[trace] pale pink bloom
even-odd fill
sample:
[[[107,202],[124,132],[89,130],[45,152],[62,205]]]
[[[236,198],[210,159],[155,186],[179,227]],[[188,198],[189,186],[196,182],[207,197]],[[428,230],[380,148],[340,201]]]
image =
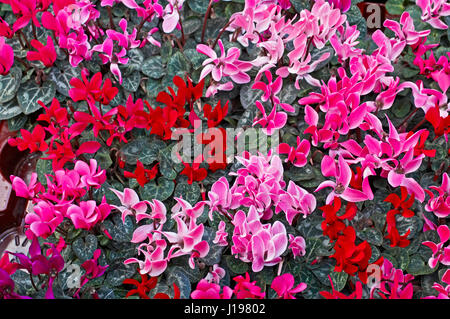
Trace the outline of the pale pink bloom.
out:
[[[396,21],[388,19],[384,21],[383,25],[387,28],[393,31],[397,37],[401,40],[405,40],[407,45],[413,45],[417,44],[420,40],[420,38],[426,37],[430,32],[430,30],[419,31],[415,31],[414,22],[410,16],[409,12],[404,12],[400,18],[400,24]]]
[[[239,84],[248,83],[250,80],[249,74],[244,73],[252,68],[252,64],[251,63],[239,60],[240,52],[240,48],[234,47],[228,49],[226,55],[222,41],[220,39],[218,43],[221,53],[220,57],[218,57],[215,51],[208,46],[203,44],[197,45],[197,51],[210,57],[203,62],[204,67],[201,73],[199,81],[201,80],[211,73],[213,80],[219,82],[224,77],[229,76],[234,82]]]
[[[181,10],[184,2],[184,0],[169,0],[168,3],[165,8],[164,12],[162,28],[165,33],[171,33],[177,26],[180,19],[179,14],[179,10]]]
[[[302,142],[299,135],[297,138],[297,147],[292,147],[286,143],[281,143],[278,147],[278,154],[289,154],[285,161],[286,162],[291,162],[294,166],[298,167],[302,167],[306,165],[307,161],[307,157],[309,153],[310,149],[310,145],[309,141],[305,139]]]
[[[165,205],[160,201],[156,199],[152,199],[152,201],[146,201],[146,203],[150,206],[151,210],[151,214],[147,214],[145,209],[145,211],[141,210],[138,212],[136,212],[136,221],[139,222],[143,219],[149,218],[152,219],[159,224],[163,225],[166,221],[166,215],[167,211]]]
[[[208,88],[205,94],[205,98],[206,97],[214,96],[219,91],[231,91],[234,87],[233,83],[230,81],[229,81],[225,83],[215,82],[213,82]]]
[[[447,218],[450,214],[450,179],[447,173],[445,171],[442,176],[442,184],[440,187],[434,186],[430,186],[430,188],[438,192],[439,196],[435,197],[431,191],[427,191],[431,198],[430,199],[425,207],[426,211],[433,212],[438,218]]]
[[[122,205],[122,206],[111,205],[115,208],[119,210],[122,214],[122,221],[125,222],[125,218],[129,215],[133,215],[144,214],[147,210],[147,201],[141,201],[137,194],[134,190],[129,188],[125,188],[123,192],[110,188],[110,189],[119,199]]]
[[[447,225],[442,225],[437,228],[437,230],[440,240],[438,244],[430,241],[426,241],[422,243],[424,245],[430,248],[433,253],[428,262],[428,264],[431,268],[435,268],[439,262],[446,266],[450,266],[450,244],[445,247],[444,246],[450,238],[450,231]]]
[[[304,256],[306,253],[306,244],[305,239],[301,236],[297,236],[295,237],[291,234],[289,234],[289,243],[288,250],[289,248],[292,252],[294,258],[298,256]]]
[[[147,274],[152,277],[158,276],[166,270],[168,261],[164,256],[164,251],[167,246],[166,240],[161,239],[149,244],[141,244],[138,248],[138,255],[144,255],[145,260],[143,261],[133,257],[133,258],[126,259],[123,264],[138,263],[139,268],[141,274]]]
[[[236,196],[234,196],[230,189],[228,181],[226,177],[222,176],[212,185],[211,189],[208,193],[209,202],[208,200],[207,203],[210,206],[209,215],[210,220],[213,220],[213,212],[216,211],[221,212],[221,210],[234,209],[240,205],[236,201]]]
[[[271,288],[275,290],[279,298],[284,299],[296,299],[294,295],[301,292],[307,288],[307,283],[299,283],[294,289],[294,283],[295,283],[293,275],[289,273],[285,273],[285,274],[275,277],[271,284]]]
[[[204,279],[212,283],[219,284],[220,280],[225,277],[226,273],[226,271],[217,264],[216,263],[210,271],[209,271],[207,275]]]
[[[306,217],[314,211],[316,207],[316,201],[315,197],[304,189],[297,185],[292,181],[290,181],[287,189],[286,193],[279,196],[279,206],[286,214],[286,218],[290,225],[292,225],[293,219],[299,214],[303,214],[304,217]]]
[[[232,222],[235,227],[232,238],[233,244],[231,248],[232,253],[245,262],[252,262],[252,271],[259,272],[266,266],[272,266],[277,264],[282,261],[281,254],[286,250],[288,241],[285,227],[281,222],[276,221],[272,224],[262,224],[258,214],[254,206],[251,206],[248,215],[241,210],[235,214]]]
[[[334,197],[337,196],[342,198],[347,201],[352,202],[358,202],[367,200],[373,198],[371,194],[349,187],[350,182],[352,177],[352,172],[349,165],[344,158],[340,154],[337,165],[336,165],[334,160],[326,157],[322,161],[322,173],[326,176],[330,174],[336,178],[336,182],[330,181],[324,181],[316,188],[315,192],[327,187],[332,187],[333,191],[329,193],[327,197],[326,202],[328,204],[333,201]],[[330,173],[326,173],[327,170]]]
[[[388,38],[381,30],[376,30],[372,36],[372,40],[378,45],[378,49],[373,52],[372,55],[376,55],[378,54],[382,55],[391,61],[395,61],[402,52],[406,45],[406,40],[392,39]]]
[[[431,287],[433,288],[439,292],[438,296],[428,296],[423,298],[426,299],[450,299],[450,269],[447,269],[442,277],[442,282],[446,283],[448,285],[444,288],[441,284],[435,282],[433,286]]]
[[[421,19],[429,24],[433,27],[437,29],[446,29],[449,27],[439,18],[441,17],[450,16],[450,4],[445,0],[416,0],[416,4],[421,8],[422,12]]]
[[[218,227],[215,238],[214,237],[213,243],[218,245],[221,246],[227,246],[228,244],[226,237],[228,236],[228,234],[225,230],[225,227],[226,225],[224,221],[220,221]]]
[[[75,163],[74,169],[80,176],[82,185],[88,188],[93,186],[99,188],[106,180],[106,171],[102,170],[101,168],[97,166],[97,161],[94,159],[90,159],[89,165],[85,162],[80,160]]]
[[[172,244],[167,257],[169,259],[185,255],[190,255],[189,265],[193,270],[195,267],[194,258],[198,257],[202,258],[206,256],[209,251],[209,246],[207,242],[202,239],[204,231],[204,225],[202,224],[197,225],[194,218],[187,223],[179,216],[173,218],[177,224],[177,233],[167,231],[160,233],[165,236],[170,244]]]
[[[277,112],[276,107],[277,106],[273,106],[271,113],[267,116],[264,106],[258,101],[256,101],[256,105],[260,112],[261,116],[254,119],[253,126],[260,124],[264,133],[268,135],[272,135],[275,131],[281,129],[286,124],[287,118],[287,114],[284,112]]]
[[[173,198],[175,199],[177,203],[173,206],[171,210],[172,214],[172,218],[180,217],[184,220],[194,220],[194,221],[203,214],[205,204],[207,203],[202,201],[197,203],[193,206],[188,202],[184,200],[181,198]]]
[[[46,238],[54,233],[55,229],[60,225],[63,219],[63,215],[55,209],[54,205],[49,204],[45,201],[40,201],[35,205],[33,207],[33,211],[29,213],[25,216],[25,223],[30,226],[28,231],[27,229],[27,237],[31,239],[33,235],[39,237]]]
[[[218,284],[211,282],[205,279],[203,279],[198,282],[196,289],[191,293],[191,299],[231,299],[233,291],[230,287],[226,286],[223,287],[223,293],[220,292],[221,288]]]

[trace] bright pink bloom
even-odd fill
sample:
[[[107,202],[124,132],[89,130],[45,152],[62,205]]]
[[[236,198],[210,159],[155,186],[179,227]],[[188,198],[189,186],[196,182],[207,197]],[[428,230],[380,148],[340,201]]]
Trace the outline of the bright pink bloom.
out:
[[[299,214],[303,214],[304,217],[306,217],[314,211],[316,207],[316,201],[315,197],[304,189],[297,185],[291,180],[288,185],[287,190],[285,194],[281,194],[279,198],[279,206],[286,214],[286,218],[291,226],[295,217]]]
[[[439,262],[446,266],[450,266],[450,244],[445,247],[444,246],[450,238],[450,231],[447,225],[442,225],[437,228],[437,231],[441,242],[437,244],[430,241],[426,241],[422,243],[424,245],[428,247],[432,250],[433,254],[431,258],[429,259],[428,263],[431,268],[435,268]]]
[[[122,76],[118,64],[127,64],[129,59],[124,57],[127,52],[124,47],[117,53],[113,52],[114,48],[113,39],[107,38],[103,44],[96,45],[92,48],[92,52],[93,51],[99,52],[99,56],[104,64],[110,62],[110,69],[113,74],[118,77],[119,83],[122,83]]]
[[[158,276],[166,270],[167,266],[167,260],[164,256],[164,251],[167,246],[166,240],[159,239],[150,244],[142,244],[137,248],[138,252],[138,255],[144,255],[145,259],[146,260],[142,261],[136,258],[130,258],[124,261],[124,264],[138,263],[140,270],[140,274],[147,274],[152,277]]]
[[[450,269],[447,269],[443,276],[442,277],[442,282],[446,283],[448,285],[444,288],[441,284],[437,283],[434,283],[433,288],[439,292],[438,296],[428,296],[423,299],[450,299]]]
[[[233,291],[230,287],[226,286],[223,287],[223,293],[220,292],[221,288],[218,284],[210,282],[204,279],[203,279],[198,282],[196,289],[191,293],[191,299],[231,299]]]
[[[261,287],[256,285],[256,281],[250,282],[250,277],[247,271],[245,277],[241,276],[234,277],[233,280],[237,283],[233,291],[237,299],[262,299],[265,297],[265,293],[261,291]]]
[[[43,187],[42,186],[39,182],[38,180],[38,176],[36,172],[33,172],[31,175],[29,185],[28,185],[19,177],[12,175],[10,177],[13,189],[15,190],[17,196],[29,199],[33,199],[37,193],[41,191]]]
[[[442,176],[442,184],[440,187],[434,186],[430,186],[430,188],[438,192],[439,196],[435,197],[435,196],[431,191],[425,190],[430,195],[430,199],[425,207],[426,211],[433,212],[438,218],[447,218],[450,214],[450,179],[448,174],[445,171]]]
[[[295,283],[293,275],[289,273],[285,273],[285,274],[275,277],[271,284],[271,288],[275,290],[277,294],[280,299],[296,299],[294,295],[301,292],[307,288],[307,284],[303,283],[298,284],[294,289],[294,283]]]
[[[211,268],[207,275],[204,279],[210,282],[214,283],[219,284],[220,280],[225,277],[226,273],[226,271],[217,264],[214,264],[212,270]]]
[[[307,162],[307,157],[309,153],[310,149],[310,145],[309,141],[305,139],[302,142],[300,136],[297,136],[297,147],[292,147],[286,143],[281,143],[278,147],[278,154],[289,154],[285,161],[286,162],[291,162],[294,166],[301,167],[305,166]]]
[[[404,12],[400,18],[400,23],[393,20],[385,20],[383,24],[385,27],[393,31],[397,37],[401,40],[405,40],[407,45],[413,45],[417,44],[420,40],[420,38],[426,37],[430,32],[430,30],[419,31],[415,31],[414,22],[410,16],[409,12]]]
[[[97,161],[94,159],[90,159],[89,165],[85,162],[80,160],[75,163],[74,169],[81,177],[81,182],[86,188],[94,187],[99,188],[106,180],[106,171],[102,170],[101,168],[97,166]],[[96,145],[95,148],[99,148]],[[87,152],[82,152],[85,153]]]
[[[416,0],[416,4],[422,9],[422,14],[421,19],[437,29],[447,29],[448,27],[443,21],[438,18],[448,16],[450,15],[450,4],[445,0]]]
[[[72,204],[67,210],[66,214],[72,221],[76,229],[83,229],[90,230],[93,226],[99,222],[104,220],[108,215],[109,211],[105,210],[101,210],[97,208],[97,203],[93,200],[79,202],[79,205]]]
[[[52,37],[48,35],[47,40],[47,44],[44,46],[40,41],[33,39],[31,41],[31,46],[37,50],[37,52],[33,51],[27,51],[27,60],[32,61],[40,61],[47,67],[51,67],[56,60],[56,52],[53,41]]]
[[[0,39],[0,75],[5,75],[9,73],[9,71],[14,63],[14,53],[12,47],[5,43],[5,38],[1,36]]]
[[[33,207],[33,211],[25,216],[25,223],[30,226],[26,233],[28,238],[31,238],[33,235],[39,237],[46,238],[55,232],[56,227],[60,225],[63,219],[63,215],[58,211],[56,210],[54,206],[50,204],[45,201],[40,201]]]
[[[287,114],[284,112],[277,112],[276,107],[277,106],[273,106],[271,113],[267,116],[264,106],[258,101],[256,101],[256,105],[260,112],[261,116],[254,119],[253,126],[258,124],[262,126],[263,132],[268,135],[272,135],[275,131],[282,128],[286,124],[287,118]]]

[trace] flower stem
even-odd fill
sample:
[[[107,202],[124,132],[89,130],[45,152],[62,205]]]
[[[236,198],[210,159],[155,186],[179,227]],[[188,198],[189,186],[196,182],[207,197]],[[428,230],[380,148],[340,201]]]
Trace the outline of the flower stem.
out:
[[[209,3],[207,10],[205,14],[203,25],[201,37],[201,43],[204,43],[204,37],[206,29],[207,21],[210,14],[211,8],[212,8],[213,0],[210,0]]]
[[[221,30],[217,36],[213,44],[212,49],[214,50],[215,47],[218,41],[224,32],[227,27],[235,20],[233,19],[231,19]]]

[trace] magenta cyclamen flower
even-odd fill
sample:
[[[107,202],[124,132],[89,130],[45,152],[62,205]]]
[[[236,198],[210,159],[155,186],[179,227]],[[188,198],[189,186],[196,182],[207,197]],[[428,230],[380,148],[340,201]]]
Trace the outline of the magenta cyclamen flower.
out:
[[[332,187],[333,191],[329,193],[327,197],[326,202],[328,204],[332,202],[335,196],[340,197],[347,201],[354,202],[358,202],[368,200],[371,196],[366,193],[356,189],[349,187],[350,182],[352,177],[352,172],[349,165],[343,157],[342,155],[339,155],[337,166],[334,160],[327,156],[324,157],[322,161],[322,173],[326,176],[335,176],[336,180],[335,182],[331,181],[324,181],[317,187],[316,192],[324,188],[328,187]]]
[[[100,52],[99,56],[104,64],[110,62],[110,69],[113,74],[118,77],[119,83],[122,83],[122,77],[120,69],[118,64],[128,64],[128,58],[124,57],[127,52],[124,47],[117,53],[113,52],[114,46],[113,39],[107,38],[103,44],[95,45],[92,49],[92,51]]]
[[[407,45],[413,45],[417,44],[420,40],[420,38],[426,37],[430,32],[430,30],[419,31],[415,31],[414,22],[410,16],[409,12],[405,12],[401,16],[400,23],[393,20],[386,20],[383,24],[385,27],[393,31],[397,37],[401,40],[405,40]]]
[[[287,119],[287,114],[284,112],[277,112],[276,107],[277,106],[273,106],[271,113],[267,116],[264,106],[258,101],[256,101],[256,105],[260,112],[261,116],[254,119],[253,126],[258,124],[262,126],[263,132],[268,135],[272,135],[276,130],[283,128],[286,123]]]
[[[445,248],[444,246],[450,238],[450,231],[447,225],[442,225],[437,228],[437,231],[441,242],[437,244],[430,241],[426,241],[422,243],[424,245],[428,247],[432,250],[433,254],[431,258],[429,259],[428,263],[431,268],[435,268],[439,262],[446,266],[450,266],[450,243]]]
[[[42,185],[38,182],[38,176],[36,172],[33,172],[31,175],[29,185],[26,184],[23,180],[23,179],[17,176],[11,175],[10,178],[12,183],[12,187],[16,193],[16,196],[25,198],[30,199],[34,198],[35,194],[37,193],[43,189]]]
[[[104,220],[109,214],[110,210],[106,209],[110,206],[105,202],[102,204],[109,206],[105,209],[99,209],[95,201],[93,199],[88,201],[83,201],[79,203],[79,206],[74,204],[70,206],[67,210],[66,214],[72,221],[76,229],[83,229],[90,230],[93,226],[99,222]]]
[[[143,261],[133,257],[128,259],[124,261],[124,264],[137,263],[139,266],[139,270],[141,274],[147,274],[152,277],[158,276],[166,270],[168,261],[164,256],[164,251],[168,245],[165,240],[160,239],[153,242],[149,244],[142,243],[137,249],[138,251],[138,255],[144,255],[145,260]]]
[[[85,162],[80,160],[75,163],[74,169],[81,177],[81,182],[83,186],[88,188],[91,187],[100,187],[106,180],[106,171],[102,170],[101,168],[97,166],[97,161],[94,159],[90,159],[89,165]]]
[[[442,177],[442,184],[440,187],[434,186],[430,186],[430,188],[438,192],[439,196],[435,197],[435,196],[431,191],[425,190],[430,195],[430,199],[425,207],[426,211],[433,212],[438,218],[447,218],[450,214],[450,180],[449,175],[445,172]]]
[[[293,275],[289,273],[286,273],[282,275],[277,277],[272,281],[271,288],[275,290],[277,294],[280,299],[296,299],[294,295],[301,292],[307,288],[307,284],[303,283],[298,284],[294,289],[294,279]]]
[[[288,249],[290,249],[291,250],[294,257],[294,258],[298,256],[304,256],[306,253],[306,243],[304,238],[300,236],[295,237],[291,234],[289,234],[289,244]]]
[[[291,162],[294,166],[301,167],[305,166],[307,162],[307,157],[309,153],[310,149],[310,143],[307,139],[301,141],[300,135],[297,138],[297,147],[292,147],[286,143],[281,143],[278,147],[278,154],[289,154],[285,161],[286,162]]]
[[[411,299],[413,295],[413,286],[411,281],[414,279],[414,276],[407,274],[405,275],[401,269],[394,268],[392,264],[388,259],[384,258],[383,266],[382,264],[381,269],[382,274],[381,282],[377,285],[372,286],[370,294],[372,298],[376,288],[379,288],[379,294],[382,298],[397,299]]]
[[[210,206],[209,215],[210,220],[213,220],[213,212],[216,211],[220,212],[221,210],[234,209],[240,205],[236,202],[236,198],[230,190],[228,180],[223,176],[213,184],[210,191],[209,190],[208,195],[209,201],[206,202]]]
[[[191,299],[231,299],[233,291],[230,287],[226,286],[223,287],[223,293],[220,292],[221,288],[218,284],[210,282],[205,279],[203,279],[198,282],[196,289],[191,293]]]
[[[14,53],[12,47],[5,43],[5,37],[0,36],[0,75],[5,75],[9,73],[9,71],[14,63]]]
[[[432,287],[439,292],[438,296],[428,296],[423,298],[426,299],[450,299],[450,269],[447,269],[443,276],[442,277],[442,282],[446,283],[448,285],[444,288],[440,283],[435,282],[433,286]]]
[[[45,201],[40,201],[33,207],[33,211],[25,216],[25,223],[30,226],[26,233],[28,238],[31,238],[33,235],[39,237],[46,238],[52,234],[53,234],[57,226],[59,226],[64,218],[62,213],[56,210],[54,206],[50,204]]]

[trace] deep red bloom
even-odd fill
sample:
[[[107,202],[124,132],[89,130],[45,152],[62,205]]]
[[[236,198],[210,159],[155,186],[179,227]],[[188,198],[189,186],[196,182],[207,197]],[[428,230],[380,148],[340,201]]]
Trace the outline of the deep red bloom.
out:
[[[135,178],[141,187],[143,187],[151,180],[155,178],[158,172],[158,167],[159,163],[155,164],[151,169],[146,169],[142,163],[138,160],[137,159],[136,167],[135,171],[132,173],[133,172],[124,171],[124,176],[127,178]]]
[[[158,279],[157,277],[151,277],[149,280],[147,274],[140,274],[141,278],[141,282],[135,279],[129,278],[125,279],[122,284],[129,285],[133,285],[137,287],[134,289],[129,290],[125,297],[126,298],[127,298],[135,294],[138,294],[141,299],[151,299],[148,295],[149,292],[156,287],[156,286]]]
[[[355,289],[350,295],[346,295],[334,289],[334,285],[332,280],[330,276],[328,276],[330,281],[332,290],[331,292],[325,291],[319,291],[320,295],[326,299],[362,299],[362,285],[360,281],[358,281],[357,280]]]
[[[226,103],[222,108],[220,99],[214,109],[212,109],[212,106],[208,104],[205,104],[203,108],[204,114],[204,115],[207,119],[207,126],[210,128],[217,126],[224,118],[227,115],[228,111],[228,100]]]
[[[434,128],[435,134],[435,138],[436,138],[445,134],[446,135],[450,133],[450,115],[448,115],[444,118],[440,116],[439,106],[435,104],[435,106],[431,108],[426,112],[425,119],[429,122],[431,123]]]
[[[39,115],[37,119],[39,121],[44,121],[50,124],[54,123],[58,125],[59,126],[67,126],[69,122],[68,119],[68,114],[67,109],[60,106],[60,102],[55,98],[54,97],[51,104],[49,108],[43,103],[40,101],[37,102],[44,108],[45,112],[45,113]]]
[[[48,145],[45,141],[45,130],[41,125],[37,124],[33,130],[33,132],[30,132],[24,129],[20,130],[22,138],[16,137],[18,138],[12,138],[8,140],[9,145],[13,146],[17,146],[20,151],[25,151],[23,150],[29,149],[31,153],[38,151],[44,152],[48,149]]]
[[[406,218],[410,218],[414,216],[414,212],[409,208],[413,205],[415,197],[413,193],[409,199],[407,199],[408,195],[407,189],[405,187],[401,187],[401,198],[396,194],[391,194],[386,197],[385,202],[390,202],[394,207],[394,209],[389,210],[386,217],[387,231],[388,234],[385,238],[389,239],[391,243],[391,247],[404,247],[408,246],[410,242],[407,238],[409,236],[410,230],[407,231],[404,235],[400,235],[396,226],[396,216],[397,214],[401,215]]]
[[[346,226],[343,220],[352,220],[357,212],[357,208],[356,204],[349,202],[346,207],[345,214],[338,216],[337,213],[341,207],[341,201],[339,197],[335,197],[332,203],[328,205],[323,206],[319,208],[323,211],[323,216],[325,219],[322,223],[321,227],[323,231],[323,235],[328,236],[332,241],[337,239],[339,235],[341,235]]]
[[[190,164],[183,162],[184,167],[183,171],[180,172],[181,175],[186,175],[188,178],[188,184],[192,184],[195,181],[200,181],[204,180],[207,176],[207,170],[204,168],[200,168],[200,165],[203,159],[201,154],[200,157],[194,160],[194,163]]]

